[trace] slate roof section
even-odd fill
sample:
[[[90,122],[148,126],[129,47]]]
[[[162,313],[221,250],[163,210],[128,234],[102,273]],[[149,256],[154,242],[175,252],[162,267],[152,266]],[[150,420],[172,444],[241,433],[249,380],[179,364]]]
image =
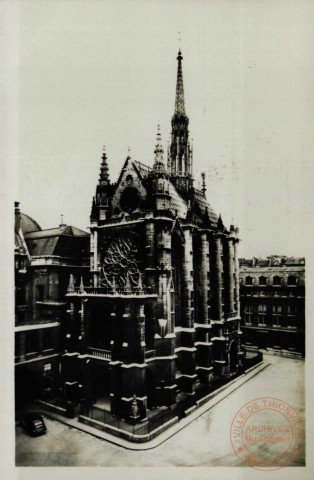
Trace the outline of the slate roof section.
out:
[[[83,237],[89,236],[90,235],[86,232],[75,227],[65,225],[60,227],[34,232],[31,232],[25,235],[26,240],[27,239],[34,239],[52,237],[62,235],[78,236]]]
[[[37,222],[29,216],[23,213],[21,213],[20,216],[20,224],[23,234],[26,234],[30,232],[39,231],[41,230],[41,228]]]
[[[26,238],[26,240],[31,256],[55,255],[55,252],[57,244],[59,240],[59,236],[53,236],[53,237],[34,239],[30,239]]]
[[[194,198],[191,206],[193,212],[201,223],[203,221],[203,217],[207,208],[209,220],[214,228],[217,228],[218,217],[204,196],[201,190],[197,189],[194,189]],[[177,214],[179,218],[186,219],[188,207],[187,203],[176,189],[172,182],[170,180],[169,187],[169,193],[171,197],[171,207],[172,213]],[[133,159],[133,163],[142,179],[145,179],[153,169],[153,168]]]
[[[84,238],[88,239],[89,235],[88,233],[75,227],[64,225],[55,228],[33,232],[24,235],[29,251],[32,256],[60,255],[64,256],[72,256],[71,250],[73,246],[72,243],[68,243],[71,239],[76,240],[74,239]]]
[[[178,218],[186,219],[187,211],[187,203],[181,196],[177,191],[173,184],[169,181],[169,193],[171,198],[170,207],[172,211],[173,214],[177,214]]]
[[[218,217],[206,199],[201,191],[197,189],[194,189],[194,202],[195,202],[193,206],[196,211],[195,213],[199,216],[201,216],[198,214],[204,215],[207,206],[208,215],[210,220],[214,227],[217,227]]]

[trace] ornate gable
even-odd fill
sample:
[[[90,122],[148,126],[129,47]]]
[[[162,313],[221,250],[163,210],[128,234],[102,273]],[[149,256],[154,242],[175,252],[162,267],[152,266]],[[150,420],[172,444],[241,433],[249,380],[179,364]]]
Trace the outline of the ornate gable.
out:
[[[113,216],[119,216],[123,213],[129,213],[142,211],[147,199],[147,191],[143,184],[142,176],[135,162],[133,162],[129,156],[127,158],[120,174],[117,184],[116,190],[112,200],[112,212]]]

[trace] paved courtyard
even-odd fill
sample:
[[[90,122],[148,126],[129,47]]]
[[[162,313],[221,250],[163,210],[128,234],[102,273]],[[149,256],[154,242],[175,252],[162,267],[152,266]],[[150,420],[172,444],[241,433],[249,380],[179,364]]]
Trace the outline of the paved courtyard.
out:
[[[304,361],[268,356],[265,358],[272,364],[225,398],[185,428],[154,449],[143,451],[136,451],[128,450],[92,436],[51,419],[45,418],[48,431],[46,435],[36,438],[28,437],[18,424],[16,428],[16,466],[177,466],[244,466],[233,452],[230,440],[230,427],[233,417],[241,406],[254,398],[267,396],[281,399],[289,403],[296,409],[303,421],[305,417],[304,382]],[[300,466],[305,464],[304,449],[293,465]]]

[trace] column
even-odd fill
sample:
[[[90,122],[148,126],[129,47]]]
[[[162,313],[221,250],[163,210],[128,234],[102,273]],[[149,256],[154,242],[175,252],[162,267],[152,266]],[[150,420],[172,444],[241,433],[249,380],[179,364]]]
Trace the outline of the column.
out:
[[[175,381],[175,343],[174,322],[171,321],[171,290],[172,261],[171,257],[172,245],[171,236],[172,220],[157,217],[156,230],[157,264],[158,292],[158,297],[156,313],[158,329],[154,337],[154,343],[155,355],[154,368],[155,384],[154,401],[159,405],[171,405],[175,403],[175,392],[176,388]]]
[[[158,276],[158,296],[157,315],[157,319],[165,319],[167,322],[166,330],[169,334],[173,332],[172,328],[171,317],[170,288],[171,276],[171,234],[169,221],[165,225],[164,221],[160,226],[160,229],[157,236],[157,260],[158,270],[157,268]]]
[[[214,316],[215,320],[222,320],[222,262],[221,258],[222,252],[221,236],[222,235],[218,234],[214,236],[215,242],[215,257],[214,286]]]
[[[73,301],[69,301],[68,308],[66,312],[67,320],[67,328],[65,345],[65,349],[69,351],[73,351],[75,344],[74,334],[75,330],[75,305]]]
[[[156,279],[155,274],[156,270],[155,266],[156,262],[155,234],[155,224],[153,219],[148,219],[145,228],[145,238],[146,260],[146,270],[145,268],[146,276],[145,280],[148,286],[155,292],[156,284]]]
[[[208,302],[209,298],[208,291],[210,287],[209,275],[210,269],[208,232],[204,231],[201,234],[201,273],[202,295],[201,311],[197,320],[196,337],[196,345],[198,354],[197,359],[197,374],[201,381],[204,382],[209,383],[211,379],[213,370],[212,363],[212,352],[211,331],[211,327],[208,312]]]
[[[213,337],[212,335],[213,348],[214,372],[216,376],[220,377],[225,374],[226,356],[226,340],[223,334],[223,325],[224,323],[222,311],[222,258],[221,260],[222,252],[222,242],[223,234],[219,233],[214,235],[215,252],[214,263],[214,273],[213,278],[214,296],[213,300],[214,311],[212,323],[213,327]]]
[[[184,230],[185,241],[184,250],[183,275],[184,290],[183,307],[182,311],[183,315],[184,326],[191,329],[194,325],[194,320],[193,316],[194,310],[191,306],[191,297],[193,290],[193,252],[192,235],[191,230],[192,229],[188,228]]]
[[[121,410],[120,414],[125,418],[130,417],[132,403],[135,397],[139,410],[139,416],[138,421],[146,417],[147,399],[145,389],[145,378],[146,366],[144,358],[145,350],[145,325],[144,304],[135,301],[131,304],[127,303],[125,313],[123,316],[123,326],[124,336],[123,334],[124,361],[121,367]]]
[[[209,281],[208,277],[209,269],[209,257],[208,259],[209,251],[209,247],[206,232],[201,234],[201,273],[202,295],[202,304],[201,315],[200,319],[202,320],[201,323],[208,324],[208,293],[209,285],[208,287]]]
[[[192,226],[189,225],[184,227],[184,235],[185,239],[184,248],[183,271],[183,288],[182,309],[181,346],[175,351],[180,357],[181,369],[182,375],[180,379],[180,389],[187,393],[194,394],[197,376],[196,373],[196,356],[195,337],[194,314],[194,307],[192,304],[192,297],[194,293],[193,266],[193,251],[192,230]]]
[[[91,229],[90,244],[91,261],[90,266],[91,271],[93,274],[93,285],[94,287],[98,287],[98,279],[99,275],[98,266],[98,231],[94,228],[95,229]]]
[[[237,313],[237,315],[240,315],[240,296],[239,277],[239,268],[238,249],[239,240],[240,239],[236,238],[234,244],[234,248],[235,268],[235,301]]]
[[[85,302],[87,302],[87,299],[84,300],[82,297],[81,302],[81,309],[79,310],[80,318],[80,326],[79,345],[79,349],[80,353],[84,353],[85,351],[85,331],[86,327],[85,322]]]
[[[234,259],[233,261],[234,255],[234,239],[233,237],[229,237],[227,238],[228,246],[228,284],[227,282],[228,287],[228,291],[227,302],[228,300],[227,309],[227,314],[233,314],[234,310]]]

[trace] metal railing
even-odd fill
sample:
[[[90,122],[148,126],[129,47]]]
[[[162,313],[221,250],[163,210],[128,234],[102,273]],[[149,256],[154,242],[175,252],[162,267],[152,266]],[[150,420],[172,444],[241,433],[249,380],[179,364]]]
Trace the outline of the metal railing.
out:
[[[116,296],[125,295],[153,295],[152,289],[148,287],[138,288],[125,288],[119,287],[115,288],[107,287],[85,287],[83,292],[80,287],[75,287],[73,291],[77,294],[100,295],[118,295]]]
[[[95,357],[111,360],[111,351],[107,350],[100,349],[92,347],[87,347],[88,354]]]

